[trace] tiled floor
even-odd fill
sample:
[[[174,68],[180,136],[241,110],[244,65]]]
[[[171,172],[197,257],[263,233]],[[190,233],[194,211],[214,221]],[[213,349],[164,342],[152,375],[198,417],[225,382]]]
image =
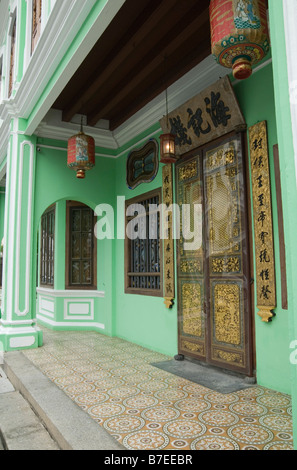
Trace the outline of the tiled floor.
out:
[[[184,450],[217,449],[226,450],[293,450],[292,435],[291,401],[289,396],[257,386],[234,393],[220,394],[197,384],[156,368],[149,364],[170,358],[117,338],[111,338],[92,332],[53,332],[44,328],[44,346],[38,349],[25,351],[25,355],[47,376],[95,420],[128,449],[139,450],[163,450],[167,449]]]

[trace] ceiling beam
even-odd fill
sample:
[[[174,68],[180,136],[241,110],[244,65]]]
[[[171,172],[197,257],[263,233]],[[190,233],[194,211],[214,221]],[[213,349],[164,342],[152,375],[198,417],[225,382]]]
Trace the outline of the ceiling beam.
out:
[[[114,49],[105,60],[97,66],[95,71],[77,100],[64,108],[62,119],[69,122],[76,113],[84,113],[82,110],[84,106],[102,87],[116,76],[117,70],[123,66],[129,58],[137,55],[137,49],[143,47],[142,44],[149,36],[151,44],[153,40],[152,32],[158,23],[166,18],[166,15],[174,8],[175,4],[180,3],[178,0],[168,0],[161,2],[158,0],[150,0],[148,6],[142,11],[141,18],[137,18],[132,26],[120,40]],[[193,3],[193,0],[185,2],[191,7]],[[94,56],[94,61],[97,59]]]
[[[120,113],[114,112],[113,116],[110,117],[110,130],[113,131],[116,129],[128,119],[159,95],[167,88],[169,87],[203,60],[211,54],[209,40],[206,40],[199,44],[199,48],[185,55],[182,60],[178,62],[176,66],[171,68],[168,74],[149,86],[149,93],[143,92],[131,103],[127,99],[126,103],[122,102],[120,106],[123,111]],[[164,96],[164,115],[165,113],[165,94]]]
[[[88,113],[88,124],[93,126],[102,118],[106,118],[109,112],[119,104],[124,97],[128,95],[145,80],[147,76],[151,74],[152,70],[162,67],[164,70],[164,58],[174,55],[176,48],[183,44],[189,39],[197,35],[196,41],[199,42],[199,32],[204,25],[209,25],[209,13],[207,8],[197,17],[193,16],[184,18],[185,21],[180,24],[181,28],[177,29],[175,34],[161,41],[157,48],[157,54],[152,50],[150,61],[146,56],[136,68],[132,70],[126,77],[122,77],[121,82],[99,103],[95,103],[95,109]]]

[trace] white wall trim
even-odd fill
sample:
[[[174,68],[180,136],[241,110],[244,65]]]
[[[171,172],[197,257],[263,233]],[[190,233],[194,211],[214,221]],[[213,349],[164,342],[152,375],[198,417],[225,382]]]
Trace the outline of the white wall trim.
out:
[[[101,323],[95,322],[89,321],[91,322],[76,322],[72,321],[66,322],[58,322],[45,317],[41,315],[37,315],[37,319],[45,323],[54,327],[77,327],[78,329],[82,327],[85,327],[91,330],[96,329],[105,330],[105,325]]]
[[[18,145],[18,137],[16,132],[15,132],[18,126],[18,119],[14,119],[12,133],[12,145],[9,145],[8,164],[8,184],[7,193],[10,197],[6,198],[5,207],[5,232],[4,251],[3,255],[4,259],[3,268],[4,277],[3,290],[5,296],[4,298],[2,314],[6,311],[7,313],[6,320],[12,320],[12,315],[14,310],[13,301],[13,289],[14,285],[13,270],[15,263],[14,245],[12,241],[15,237],[15,221],[14,216],[8,216],[16,213],[16,199],[17,177]]]
[[[89,298],[81,299],[74,298],[70,298],[68,299],[64,299],[64,320],[83,320],[88,321],[86,320],[93,321],[94,319],[94,299]],[[89,305],[88,312],[84,314],[85,313],[79,312],[71,312],[70,310],[71,306],[75,306],[76,307],[80,306],[81,307],[87,304]]]
[[[3,326],[0,323],[0,334],[4,334],[8,336],[11,335],[15,336],[20,335],[30,335],[40,331],[39,327],[35,325],[26,326],[22,326],[22,323],[14,322],[12,323],[7,323],[7,325],[21,325],[17,327],[13,327]]]
[[[31,258],[32,220],[33,176],[34,154],[34,145],[29,141],[22,141],[20,148],[20,157],[18,185],[17,219],[16,234],[16,259],[15,282],[15,312],[17,316],[26,316],[30,311],[30,282]],[[25,256],[26,261],[25,284],[25,307],[23,311],[21,311],[19,306],[20,302],[20,274],[21,248],[20,250],[21,238],[22,192],[24,179],[23,178],[24,154],[24,148],[28,145],[30,149],[28,192],[27,218],[26,241],[26,253],[21,256]]]
[[[7,321],[3,319],[0,319],[0,324],[5,325],[3,326],[7,326],[28,325],[33,325],[35,322],[36,324],[36,319],[28,320],[21,320],[11,321]]]
[[[105,293],[104,291],[92,290],[58,290],[39,287],[35,291],[40,295],[46,295],[53,298],[60,297],[65,297],[70,298],[68,297],[81,298],[90,298],[92,297],[103,298],[105,297]]]

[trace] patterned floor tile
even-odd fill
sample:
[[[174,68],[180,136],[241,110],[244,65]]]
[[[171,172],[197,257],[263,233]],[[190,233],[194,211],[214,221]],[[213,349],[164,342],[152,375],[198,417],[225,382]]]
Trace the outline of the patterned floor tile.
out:
[[[97,422],[128,449],[145,450],[293,450],[291,404],[291,400],[289,396],[258,386],[227,394],[222,394],[154,367],[151,363],[172,359],[118,338],[112,338],[92,332],[54,332],[43,328],[44,344],[40,349],[23,351],[25,355],[52,381]]]

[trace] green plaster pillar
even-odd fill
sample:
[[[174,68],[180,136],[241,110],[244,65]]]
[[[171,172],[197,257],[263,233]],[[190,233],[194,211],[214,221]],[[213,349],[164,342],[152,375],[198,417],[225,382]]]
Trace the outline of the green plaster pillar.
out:
[[[30,137],[24,134],[21,128],[22,120],[12,119],[11,130],[7,156],[6,190],[4,230],[3,270],[2,303],[0,326],[0,347],[6,351],[38,347],[42,341],[42,334],[36,323],[36,252],[37,236],[33,230],[34,207],[35,169],[36,152],[35,137]]]
[[[296,262],[297,256],[297,246],[296,241],[297,221],[296,217],[297,209],[297,137],[297,77],[296,54],[297,7],[295,0],[269,0],[269,5],[274,83],[276,110],[281,177],[282,181],[282,195],[286,250],[286,257],[288,288],[288,309],[287,313],[289,325],[289,333],[287,355],[291,370],[291,385],[293,417],[294,444],[297,449],[297,316],[297,290],[296,286],[297,272]]]

